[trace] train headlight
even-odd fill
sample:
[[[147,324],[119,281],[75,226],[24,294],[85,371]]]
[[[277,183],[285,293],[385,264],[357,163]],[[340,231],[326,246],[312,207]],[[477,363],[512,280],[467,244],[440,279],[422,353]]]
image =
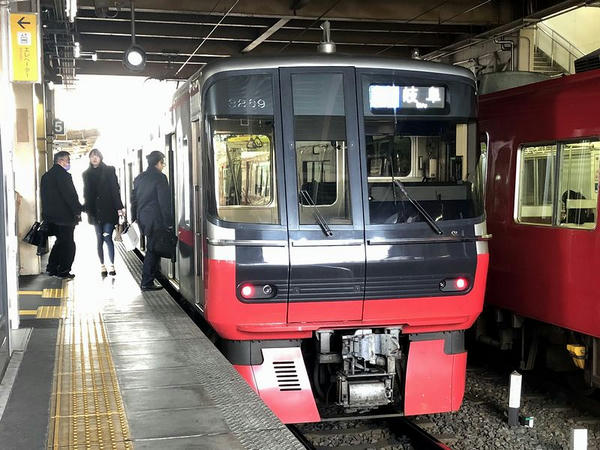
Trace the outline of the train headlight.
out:
[[[243,297],[247,299],[252,298],[255,292],[254,286],[248,284],[242,286],[240,292],[242,296]]]
[[[457,278],[455,281],[455,285],[458,290],[463,290],[467,288],[468,284],[467,280],[464,278]]]
[[[124,55],[123,63],[126,68],[133,71],[140,71],[144,70],[146,62],[146,55],[144,50],[139,46],[133,43],[126,51]]]
[[[469,280],[465,277],[458,277],[456,278],[446,279],[441,281],[439,284],[439,287],[442,292],[461,292],[469,290],[470,286]]]

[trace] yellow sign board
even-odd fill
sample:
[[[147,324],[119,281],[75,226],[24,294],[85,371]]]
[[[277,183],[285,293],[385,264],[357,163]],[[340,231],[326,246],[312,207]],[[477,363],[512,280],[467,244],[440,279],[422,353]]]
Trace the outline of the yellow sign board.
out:
[[[39,40],[38,15],[33,13],[10,13],[10,20],[11,60],[12,63],[11,74],[12,81],[21,82],[40,82],[40,63]]]

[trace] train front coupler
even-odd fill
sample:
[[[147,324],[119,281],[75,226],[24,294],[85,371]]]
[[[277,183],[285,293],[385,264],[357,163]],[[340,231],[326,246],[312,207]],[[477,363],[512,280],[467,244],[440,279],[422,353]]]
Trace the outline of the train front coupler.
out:
[[[348,411],[362,409],[370,409],[394,403],[394,381],[396,374],[397,361],[401,356],[400,344],[399,340],[400,328],[389,328],[376,332],[371,329],[360,329],[351,334],[341,334],[341,352],[336,355],[331,350],[331,341],[334,334],[333,330],[321,330],[317,332],[317,340],[319,344],[319,363],[328,363],[341,362],[341,367],[336,373],[337,395],[336,403]]]

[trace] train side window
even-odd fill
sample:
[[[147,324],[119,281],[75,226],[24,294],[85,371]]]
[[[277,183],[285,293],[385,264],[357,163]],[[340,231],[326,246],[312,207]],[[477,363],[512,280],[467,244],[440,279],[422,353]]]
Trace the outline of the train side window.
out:
[[[267,128],[256,120],[218,120],[218,128],[213,130],[214,161],[217,213],[220,218],[226,221],[248,223],[266,223],[275,224],[279,223],[277,200],[274,190],[275,181],[273,135],[272,123],[270,120]],[[253,133],[249,131],[261,129],[260,133]],[[240,122],[244,130],[240,129]]]
[[[518,176],[519,184],[517,197],[516,220],[520,223],[539,225],[552,225],[554,202],[554,188],[555,184],[554,177],[556,157],[556,144],[550,145],[528,146],[522,147],[519,152],[519,171]]]
[[[578,142],[561,144],[559,180],[559,215],[558,222],[560,226],[572,228],[591,229],[595,228],[597,217],[600,150],[600,141],[593,141],[587,140]]]
[[[292,74],[293,105],[298,194],[303,199],[299,204],[300,224],[317,224],[313,208],[301,193],[307,193],[327,222],[331,224],[352,224],[348,177],[345,106],[343,92],[343,75],[334,73],[322,74]]]

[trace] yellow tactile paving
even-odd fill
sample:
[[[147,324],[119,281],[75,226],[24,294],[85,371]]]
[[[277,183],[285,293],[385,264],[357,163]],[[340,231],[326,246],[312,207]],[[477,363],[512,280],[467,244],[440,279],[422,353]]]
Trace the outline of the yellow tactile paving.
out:
[[[23,290],[19,290],[18,293],[19,295],[32,296],[40,296],[43,298],[63,298],[64,293],[62,288],[51,288],[53,289],[48,288],[41,291],[37,290],[35,291]]]
[[[19,291],[19,295],[41,295],[42,298],[61,298],[60,306],[40,306],[33,310],[19,310],[19,315],[24,316],[35,316],[36,319],[59,319],[67,317],[67,303],[66,301],[68,292],[68,288],[43,289],[42,291]]]
[[[78,313],[77,300],[67,296],[62,307],[65,314],[59,325],[52,397],[50,430],[48,444],[48,449],[73,448],[132,449],[127,421],[103,321],[99,312],[86,312]]]
[[[58,319],[66,317],[66,307],[62,306],[43,306],[39,307],[35,310],[19,310],[19,315],[24,316],[35,316],[36,319]]]
[[[63,298],[64,293],[62,288],[57,288],[59,289],[43,289],[42,296],[42,298]]]

